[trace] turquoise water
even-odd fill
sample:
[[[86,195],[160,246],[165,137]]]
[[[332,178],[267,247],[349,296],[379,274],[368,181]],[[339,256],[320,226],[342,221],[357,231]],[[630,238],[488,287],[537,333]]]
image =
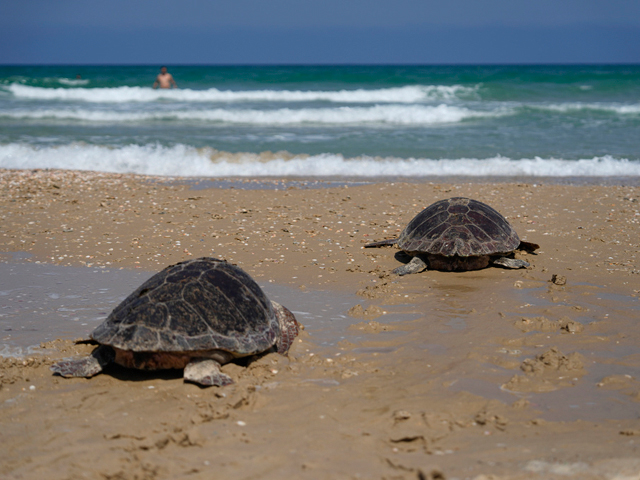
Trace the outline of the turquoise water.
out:
[[[429,176],[445,175],[640,176],[640,66],[241,66],[235,67],[183,66],[169,67],[180,88],[162,91],[150,89],[159,68],[155,66],[0,66],[0,168],[64,168],[186,176],[271,175]]]

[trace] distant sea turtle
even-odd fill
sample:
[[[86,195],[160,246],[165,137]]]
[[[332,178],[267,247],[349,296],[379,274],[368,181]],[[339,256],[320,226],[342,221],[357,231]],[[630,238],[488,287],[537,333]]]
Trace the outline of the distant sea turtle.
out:
[[[439,201],[427,207],[413,218],[397,238],[366,244],[365,248],[396,244],[401,250],[414,257],[409,263],[393,270],[394,274],[403,275],[420,272],[426,269],[450,271],[462,271],[482,269],[492,264],[510,268],[526,268],[530,265],[525,261],[508,257],[517,249],[521,249],[532,252],[540,247],[535,244],[521,241],[513,228],[503,216],[490,206],[472,199],[461,197],[456,197]]]
[[[88,357],[63,360],[52,366],[52,371],[64,377],[90,377],[102,371],[107,364],[114,362],[126,367],[149,370],[162,369],[184,369],[184,380],[207,386],[214,385],[223,386],[234,382],[231,378],[220,371],[220,366],[234,359],[274,350],[285,355],[299,331],[299,325],[294,316],[288,309],[268,299],[256,282],[240,268],[218,259],[204,257],[170,266],[149,279],[115,308],[106,320],[93,331],[91,338],[100,345]]]

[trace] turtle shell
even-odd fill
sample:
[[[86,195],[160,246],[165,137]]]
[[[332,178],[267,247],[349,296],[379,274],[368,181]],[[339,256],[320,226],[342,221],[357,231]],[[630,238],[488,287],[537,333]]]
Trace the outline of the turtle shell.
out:
[[[400,235],[397,242],[398,247],[405,251],[413,254],[426,253],[448,257],[457,256],[464,257],[490,255],[511,252],[519,246],[520,240],[516,232],[504,217],[490,206],[472,199],[461,197],[455,197],[437,202],[426,208],[413,218]]]
[[[90,336],[97,342],[130,351],[163,352],[181,352],[219,349],[241,356],[262,352],[274,345],[280,330],[272,304],[255,281],[240,268],[218,259],[204,257],[172,265],[153,276],[117,306],[105,321]]]

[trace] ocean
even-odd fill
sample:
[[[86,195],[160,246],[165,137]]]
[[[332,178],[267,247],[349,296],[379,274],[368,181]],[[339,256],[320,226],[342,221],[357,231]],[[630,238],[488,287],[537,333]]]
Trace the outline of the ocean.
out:
[[[411,177],[450,176],[640,177],[640,66],[570,66],[168,66],[180,88],[171,90],[155,90],[151,88],[160,66],[0,66],[0,168],[24,169],[47,168],[87,170],[169,176],[188,176]]]

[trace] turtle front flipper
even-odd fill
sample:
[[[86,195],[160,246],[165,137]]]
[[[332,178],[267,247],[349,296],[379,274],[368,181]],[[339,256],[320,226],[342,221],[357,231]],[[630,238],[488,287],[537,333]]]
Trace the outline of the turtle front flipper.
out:
[[[221,372],[220,369],[221,365],[216,360],[205,358],[193,358],[186,366],[184,369],[184,380],[190,382],[206,386],[225,386],[234,383],[231,377]]]
[[[505,257],[500,257],[492,260],[492,264],[497,265],[504,266],[502,267],[513,269],[526,268],[530,266],[528,262],[518,259],[512,259]]]
[[[428,268],[427,264],[418,256],[414,256],[410,262],[405,265],[398,267],[391,272],[400,276],[416,273],[420,273]]]
[[[70,377],[91,377],[101,372],[105,366],[114,360],[115,354],[112,348],[105,345],[101,345],[92,352],[89,356],[81,358],[68,358],[54,364],[50,368],[53,372],[67,378]]]
[[[304,328],[297,321],[292,313],[285,307],[276,302],[272,301],[272,305],[274,309],[279,323],[280,329],[279,335],[276,342],[276,346],[277,352],[283,355],[287,353],[299,331],[299,330]]]

